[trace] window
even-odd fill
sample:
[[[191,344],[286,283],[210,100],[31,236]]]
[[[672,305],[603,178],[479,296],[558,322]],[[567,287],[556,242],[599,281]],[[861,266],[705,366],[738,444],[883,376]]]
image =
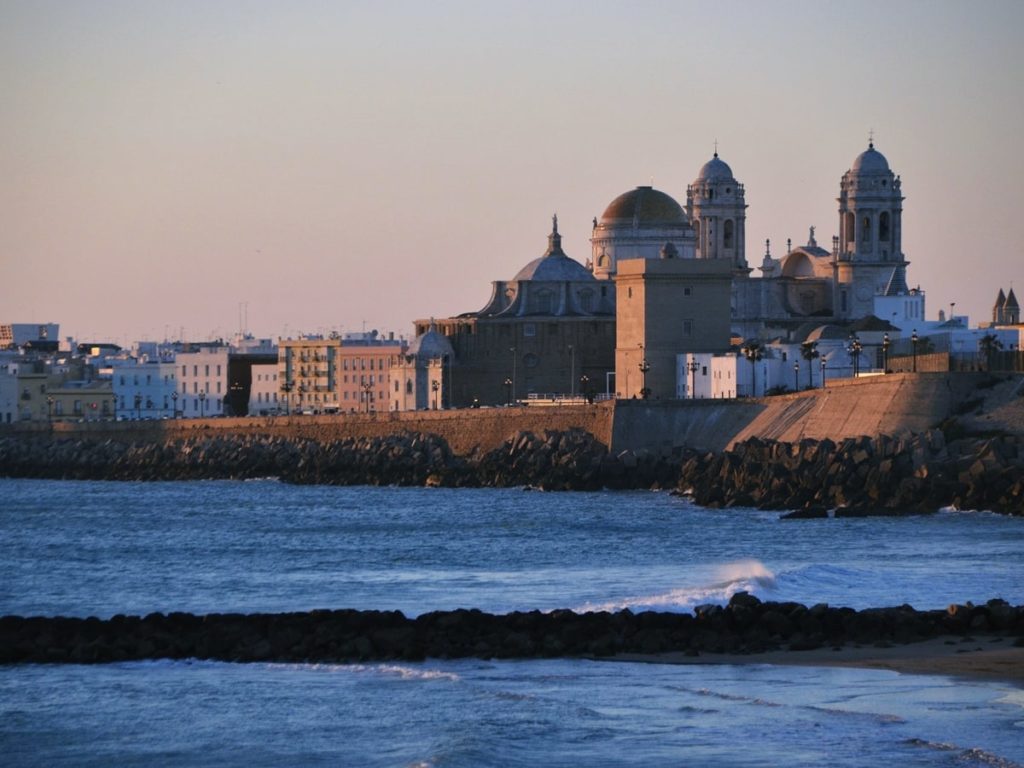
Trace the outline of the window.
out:
[[[194,377],[198,377],[198,365],[194,365],[193,368],[193,375]]]
[[[879,219],[879,239],[884,242],[888,242],[890,238],[890,217],[888,212],[881,212]]]
[[[532,337],[536,336],[536,328],[535,324],[531,323],[526,323],[523,327],[523,335],[526,337]]]
[[[210,374],[210,368],[209,364],[206,364],[204,368],[205,368],[204,374],[207,378]]]
[[[682,323],[682,331],[684,337],[691,337],[693,334],[693,319],[684,319]]]
[[[76,399],[73,403],[73,413],[76,415],[82,415],[82,404],[81,400]]]
[[[221,375],[221,365],[219,364],[217,364],[216,369],[216,375],[219,376]]]
[[[685,286],[683,290],[683,295],[688,297],[692,295],[692,288],[689,286]]]
[[[847,212],[845,219],[845,229],[848,242],[852,243],[856,240],[855,231],[855,221],[853,212]]]
[[[183,377],[187,375],[187,367],[186,365],[182,365],[182,369],[181,373]]]
[[[864,216],[862,220],[861,237],[862,241],[869,242],[871,238],[871,220],[869,216]]]
[[[734,248],[734,223],[732,219],[727,219],[724,224],[723,235],[723,247],[729,249]]]

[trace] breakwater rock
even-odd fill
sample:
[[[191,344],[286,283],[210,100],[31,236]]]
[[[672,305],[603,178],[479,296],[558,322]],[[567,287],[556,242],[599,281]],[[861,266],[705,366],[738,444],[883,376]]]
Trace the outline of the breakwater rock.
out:
[[[1013,515],[1024,515],[1024,440],[1018,437],[968,438],[947,442],[940,430],[903,437],[865,437],[840,441],[806,439],[794,444],[754,438],[735,445],[730,452],[689,455],[680,471],[679,491],[692,495],[694,502],[709,507],[742,506],[795,511],[792,517],[825,517],[832,508],[839,515],[853,516],[933,512],[947,505],[964,510],[990,510]]]
[[[997,599],[982,605],[952,605],[946,610],[918,611],[909,606],[864,610],[761,601],[748,593],[737,593],[726,606],[706,605],[689,614],[622,611],[578,614],[567,610],[492,615],[475,610],[440,611],[409,619],[399,612],[331,610],[275,614],[151,614],[143,617],[118,615],[109,619],[7,616],[0,618],[0,663],[96,663],[150,659],[208,659],[239,662],[339,662],[473,657],[486,658],[606,657],[621,653],[750,653],[782,649],[799,650],[855,644],[903,644],[944,635],[1021,637],[1024,633],[1024,609]]]
[[[646,451],[624,451],[614,457],[590,434],[578,429],[563,432],[517,433],[496,449],[469,457],[454,454],[445,440],[437,435],[416,433],[341,439],[323,442],[311,439],[257,435],[200,436],[156,442],[123,442],[111,440],[53,439],[46,437],[8,437],[0,439],[0,476],[62,479],[151,480],[240,479],[277,477],[286,482],[307,484],[490,487],[531,486],[547,490],[589,490],[603,488],[673,488],[678,479],[678,463]]]

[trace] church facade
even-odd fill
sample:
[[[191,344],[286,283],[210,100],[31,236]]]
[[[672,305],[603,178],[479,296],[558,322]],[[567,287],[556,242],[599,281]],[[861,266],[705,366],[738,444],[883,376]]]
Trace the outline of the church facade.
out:
[[[555,218],[546,253],[526,265],[512,280],[494,281],[490,300],[481,310],[445,319],[415,321],[417,336],[436,330],[451,346],[441,378],[445,385],[447,406],[494,405],[546,394],[571,395],[606,392],[623,397],[646,393],[671,398],[677,390],[668,373],[647,371],[659,353],[665,366],[679,353],[728,352],[736,337],[802,341],[809,329],[827,324],[842,327],[878,314],[880,305],[897,320],[895,307],[910,306],[923,318],[923,293],[906,286],[906,260],[902,250],[902,182],[871,142],[839,180],[838,231],[829,248],[820,247],[811,226],[807,245],[788,247],[781,257],[772,257],[768,240],[756,275],[747,258],[745,187],[716,151],[686,190],[685,207],[666,193],[644,185],[617,196],[592,223],[591,257],[585,266],[564,254]],[[624,303],[620,291],[630,291],[638,300]]]

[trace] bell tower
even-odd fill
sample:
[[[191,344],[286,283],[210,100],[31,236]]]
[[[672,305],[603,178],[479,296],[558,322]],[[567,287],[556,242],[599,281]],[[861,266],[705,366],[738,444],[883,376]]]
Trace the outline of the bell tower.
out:
[[[907,266],[901,247],[902,225],[902,206],[901,179],[892,172],[885,157],[874,148],[873,140],[869,140],[869,147],[857,157],[840,181],[839,210],[839,245],[836,260],[838,289],[837,315],[846,318],[859,318],[873,313],[874,295],[884,293],[894,268]]]
[[[750,274],[745,255],[745,194],[743,185],[736,180],[729,165],[719,158],[716,141],[716,150],[712,158],[701,169],[697,178],[687,189],[687,214],[697,238],[696,258],[701,259],[727,259],[731,261],[734,273],[743,276]]]

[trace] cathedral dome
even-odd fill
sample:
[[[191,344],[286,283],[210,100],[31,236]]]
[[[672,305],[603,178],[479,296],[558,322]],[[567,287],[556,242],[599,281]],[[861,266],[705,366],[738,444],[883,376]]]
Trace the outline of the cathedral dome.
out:
[[[594,279],[592,275],[583,265],[569,257],[562,254],[552,254],[539,257],[530,262],[519,271],[514,278],[515,281],[526,281],[530,280],[545,281],[588,281]]]
[[[436,330],[436,326],[432,323],[429,330],[412,341],[407,350],[406,355],[424,359],[434,359],[447,357],[454,358],[454,350],[446,337]]]
[[[557,214],[552,219],[552,232],[548,235],[549,243],[548,248],[544,254],[530,262],[519,271],[513,279],[515,281],[584,281],[594,279],[591,273],[582,265],[566,255],[561,247],[561,237],[557,229]]]
[[[699,173],[698,177],[698,181],[730,180],[734,178],[733,173],[729,165],[719,158],[717,151],[711,160],[704,164]]]
[[[618,196],[608,205],[601,217],[601,224],[609,224],[625,222],[639,226],[676,225],[686,225],[688,220],[681,206],[670,196],[649,186],[642,186]]]
[[[856,174],[863,173],[884,173],[890,171],[889,165],[885,157],[881,153],[874,149],[873,143],[870,143],[868,149],[857,156],[851,168],[852,172]]]

